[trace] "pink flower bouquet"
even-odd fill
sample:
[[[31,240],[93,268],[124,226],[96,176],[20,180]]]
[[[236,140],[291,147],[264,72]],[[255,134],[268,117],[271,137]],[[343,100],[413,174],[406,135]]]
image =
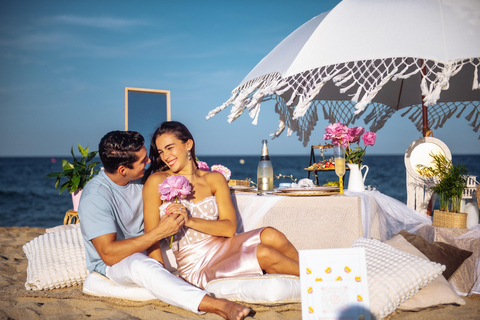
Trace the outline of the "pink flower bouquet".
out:
[[[324,140],[332,140],[332,144],[337,145],[341,145],[345,147],[346,160],[347,162],[361,166],[366,150],[366,146],[374,146],[376,139],[376,134],[372,132],[365,132],[365,129],[361,127],[355,127],[349,128],[341,123],[335,123],[327,126],[325,129]],[[360,140],[362,140],[365,146],[364,148],[360,147]],[[353,148],[350,145],[357,142],[357,147]]]
[[[179,198],[184,199],[191,193],[191,186],[189,180],[184,176],[177,176],[173,175],[166,178],[159,186],[159,192],[161,195],[161,200],[165,200],[169,201],[175,198],[177,203]]]
[[[178,202],[179,198],[184,199],[191,193],[191,187],[190,183],[186,177],[181,175],[177,176],[173,175],[168,177],[160,184],[158,189],[161,196],[161,200],[171,201],[171,200],[175,199],[175,202]],[[173,239],[173,235],[170,240],[170,248],[172,247]]]

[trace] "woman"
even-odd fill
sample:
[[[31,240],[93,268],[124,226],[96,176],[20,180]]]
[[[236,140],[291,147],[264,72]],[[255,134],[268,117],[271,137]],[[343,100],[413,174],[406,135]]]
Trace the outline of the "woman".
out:
[[[163,123],[155,132],[151,140],[150,153],[151,164],[145,173],[143,194],[144,204],[144,225],[146,233],[157,226],[162,216],[169,214],[181,215],[184,219],[184,227],[174,236],[172,248],[176,258],[179,272],[183,279],[203,289],[208,282],[214,279],[250,275],[262,275],[263,271],[273,274],[288,274],[299,275],[298,252],[282,233],[269,227],[254,230],[236,235],[236,216],[227,182],[221,173],[198,170],[195,154],[195,145],[193,137],[187,128],[181,123],[172,121]],[[168,177],[174,175],[184,175],[190,182],[193,191],[180,203],[168,202],[161,203],[158,186]],[[148,250],[149,256],[163,263],[159,243]]]

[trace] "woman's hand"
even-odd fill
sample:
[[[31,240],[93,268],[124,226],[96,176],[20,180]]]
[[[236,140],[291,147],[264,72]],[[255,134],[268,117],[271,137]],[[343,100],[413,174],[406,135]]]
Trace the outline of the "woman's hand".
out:
[[[167,215],[174,214],[179,215],[183,217],[184,225],[188,227],[189,227],[188,222],[189,224],[190,218],[187,209],[180,203],[171,203],[166,209],[166,211]]]

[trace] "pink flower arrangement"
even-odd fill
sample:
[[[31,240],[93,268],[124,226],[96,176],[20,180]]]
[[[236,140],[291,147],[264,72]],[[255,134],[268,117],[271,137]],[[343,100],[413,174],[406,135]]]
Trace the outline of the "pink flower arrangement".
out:
[[[361,127],[355,127],[349,128],[341,123],[335,123],[327,126],[325,129],[326,132],[323,137],[324,140],[332,140],[332,144],[336,145],[340,145],[345,148],[346,160],[347,162],[361,165],[363,160],[367,146],[374,146],[376,139],[376,134],[372,132],[365,132],[365,129]],[[360,140],[362,140],[365,146],[364,148],[360,147]],[[359,145],[352,149],[351,144],[356,143]]]
[[[205,171],[210,171],[210,169],[207,163],[206,162],[197,160],[198,169]]]
[[[181,175],[177,176],[173,175],[166,178],[159,186],[159,192],[161,195],[161,200],[165,200],[170,201],[174,198],[177,202],[179,198],[184,199],[191,193],[191,187],[190,183],[186,177]]]
[[[231,171],[226,167],[225,166],[216,164],[217,165],[212,165],[211,170],[211,171],[215,171],[220,173],[223,174],[226,180],[229,180],[231,176]]]
[[[198,169],[206,171],[212,171],[218,172],[224,175],[224,176],[227,181],[230,180],[231,174],[231,170],[226,167],[222,165],[218,164],[212,165],[210,169],[208,165],[206,162],[198,160],[198,158],[196,159],[197,161]]]

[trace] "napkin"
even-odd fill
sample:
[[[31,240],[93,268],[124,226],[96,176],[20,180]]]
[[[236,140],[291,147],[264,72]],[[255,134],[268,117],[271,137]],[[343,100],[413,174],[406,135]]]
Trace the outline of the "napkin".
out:
[[[292,187],[299,188],[314,188],[315,186],[312,180],[308,179],[309,178],[306,178],[299,180],[298,184],[296,183],[292,183]]]

